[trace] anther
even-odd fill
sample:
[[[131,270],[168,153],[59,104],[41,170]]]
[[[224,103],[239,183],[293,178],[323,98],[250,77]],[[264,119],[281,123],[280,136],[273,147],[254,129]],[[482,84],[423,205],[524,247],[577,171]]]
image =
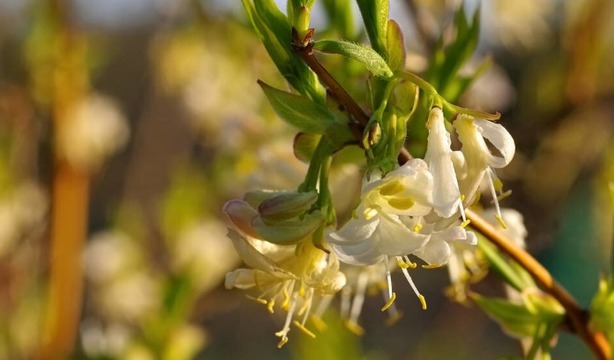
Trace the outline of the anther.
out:
[[[468,219],[464,221],[459,225],[463,228],[464,228],[470,224],[472,222],[470,221],[472,220]]]
[[[425,297],[419,293],[418,298],[422,306],[423,311],[424,310],[427,310],[427,305]]]
[[[297,328],[307,335],[313,338],[316,338],[316,335],[305,327],[305,326],[298,321],[294,319],[293,323]]]
[[[392,292],[392,294],[388,301],[387,302],[381,309],[382,312],[387,310],[387,309],[391,307],[396,298],[396,293],[394,292]]]
[[[503,229],[507,229],[507,225],[506,224],[503,220],[500,214],[495,214],[494,216],[495,218],[499,223]]]

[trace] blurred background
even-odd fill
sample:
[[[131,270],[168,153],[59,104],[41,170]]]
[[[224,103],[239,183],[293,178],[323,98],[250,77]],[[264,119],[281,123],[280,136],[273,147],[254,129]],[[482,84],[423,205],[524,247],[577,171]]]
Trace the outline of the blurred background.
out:
[[[314,340],[295,331],[286,346],[278,351],[274,334],[284,322],[280,313],[273,316],[242,292],[223,289],[223,274],[241,265],[227,237],[222,203],[255,188],[284,189],[298,186],[307,167],[292,155],[293,130],[277,119],[255,81],[259,79],[283,88],[283,81],[245,19],[240,2],[198,0],[190,1],[0,0],[0,359],[373,359],[491,359],[519,353],[519,345],[475,307],[452,303],[444,294],[448,282],[446,270],[415,270],[414,278],[430,306],[423,312],[407,286],[396,286],[403,318],[389,327],[378,295],[367,300],[360,323],[367,332],[360,338],[342,326],[334,302],[326,316],[328,327]],[[482,28],[475,64],[490,56],[492,65],[461,99],[461,105],[502,113],[502,122],[517,141],[515,161],[499,175],[514,193],[502,203],[523,213],[528,232],[527,247],[584,306],[589,306],[601,273],[608,272],[611,251],[613,210],[608,198],[608,182],[614,180],[614,2],[607,0],[566,1],[562,0],[468,1],[468,12],[481,5]],[[438,35],[450,24],[458,1],[435,0],[391,1],[391,14],[402,26],[408,51],[408,67],[418,73],[424,70]],[[585,359],[591,355],[575,337],[562,335],[553,354],[554,359]],[[356,196],[361,181],[356,168],[340,166],[345,192],[338,196],[338,203]],[[490,275],[476,289],[487,294],[501,294],[502,285]],[[312,25],[325,30],[331,22],[321,5],[316,5]],[[355,8],[354,32],[360,34],[360,16]]]

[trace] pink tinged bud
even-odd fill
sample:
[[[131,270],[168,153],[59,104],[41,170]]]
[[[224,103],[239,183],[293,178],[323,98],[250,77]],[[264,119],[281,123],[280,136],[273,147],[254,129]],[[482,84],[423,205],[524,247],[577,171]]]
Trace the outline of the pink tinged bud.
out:
[[[234,199],[229,201],[224,205],[223,210],[228,216],[234,225],[242,232],[247,235],[254,237],[258,237],[257,233],[252,226],[252,222],[258,215],[257,211],[253,208],[245,201],[237,199]]]

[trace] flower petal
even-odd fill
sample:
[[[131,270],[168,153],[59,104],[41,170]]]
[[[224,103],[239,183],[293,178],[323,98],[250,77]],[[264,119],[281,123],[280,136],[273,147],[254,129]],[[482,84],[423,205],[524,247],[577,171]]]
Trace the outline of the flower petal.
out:
[[[427,124],[429,131],[427,148],[425,159],[428,164],[434,180],[433,189],[433,207],[438,214],[443,217],[450,217],[457,211],[460,204],[460,193],[452,159],[452,155],[450,135],[446,129],[442,110],[436,107],[431,110]]]
[[[509,133],[502,125],[483,119],[476,119],[474,123],[480,133],[494,145],[496,149],[500,152],[501,156],[492,155],[489,151],[488,164],[494,168],[502,168],[509,164],[514,156],[515,152],[515,144],[513,138]]]

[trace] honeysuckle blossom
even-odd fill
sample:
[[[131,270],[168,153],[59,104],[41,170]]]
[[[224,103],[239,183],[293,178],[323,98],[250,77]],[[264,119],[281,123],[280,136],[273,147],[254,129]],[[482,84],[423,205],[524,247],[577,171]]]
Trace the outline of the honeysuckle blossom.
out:
[[[384,178],[373,180],[364,185],[362,193],[362,202],[354,212],[354,216],[338,231],[331,231],[327,233],[326,239],[342,262],[354,265],[372,265],[383,261],[386,256],[401,256],[409,254],[423,246],[428,237],[411,229],[402,221],[401,217],[409,216],[422,217],[431,211],[430,205],[432,190],[432,178],[424,161],[419,159],[413,159],[397,169],[387,174]]]
[[[515,153],[515,146],[513,138],[502,125],[483,119],[477,119],[467,115],[460,115],[453,123],[462,146],[461,150],[465,158],[466,172],[464,178],[460,180],[460,189],[469,204],[477,192],[479,186],[483,181],[487,182],[494,201],[497,220],[503,224],[496,191],[498,186],[494,183],[500,184],[492,168],[503,168],[510,163]],[[486,139],[492,144],[499,154],[494,154],[487,145]]]
[[[429,134],[428,137],[427,149],[424,160],[428,163],[428,168],[431,173],[434,180],[433,185],[433,207],[437,214],[445,218],[451,217],[460,209],[464,220],[463,206],[455,166],[455,162],[461,161],[462,155],[458,152],[452,151],[450,135],[446,129],[444,115],[442,109],[437,107],[433,107],[430,112],[427,124]]]
[[[229,237],[242,260],[250,267],[234,270],[226,275],[225,285],[228,289],[232,288],[247,289],[256,288],[262,292],[254,299],[267,306],[268,310],[273,314],[275,305],[279,304],[288,313],[283,327],[276,335],[281,338],[278,347],[283,346],[288,340],[291,322],[308,335],[314,337],[315,335],[305,327],[315,297],[331,295],[339,291],[346,283],[345,275],[339,271],[339,264],[335,254],[328,254],[321,250],[316,248],[308,241],[299,246],[277,245],[257,239],[247,238],[233,230],[229,230]],[[303,316],[301,321],[293,321],[294,314]]]

